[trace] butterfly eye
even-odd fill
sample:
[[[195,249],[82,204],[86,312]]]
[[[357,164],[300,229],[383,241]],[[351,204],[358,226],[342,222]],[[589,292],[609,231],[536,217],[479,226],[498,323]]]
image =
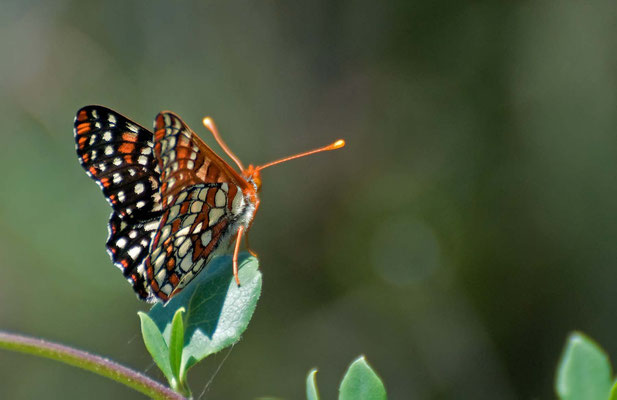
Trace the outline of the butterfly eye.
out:
[[[256,186],[256,190],[259,192],[261,188],[262,184],[262,182],[261,177],[259,171],[256,171],[253,176],[252,179]]]

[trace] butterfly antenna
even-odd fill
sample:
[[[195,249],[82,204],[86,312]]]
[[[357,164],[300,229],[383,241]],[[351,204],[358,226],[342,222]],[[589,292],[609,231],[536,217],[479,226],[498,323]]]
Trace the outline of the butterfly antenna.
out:
[[[221,137],[211,117],[205,117],[202,121],[203,125],[212,133],[215,139],[228,156],[233,160],[240,169],[240,171],[244,171],[245,168],[239,159],[229,148],[225,143]]]
[[[329,145],[316,149],[295,155],[283,158],[266,164],[261,166],[254,168],[259,171],[271,166],[288,161],[294,159],[325,151],[335,150],[341,148],[345,146],[345,140],[340,139],[335,142]]]

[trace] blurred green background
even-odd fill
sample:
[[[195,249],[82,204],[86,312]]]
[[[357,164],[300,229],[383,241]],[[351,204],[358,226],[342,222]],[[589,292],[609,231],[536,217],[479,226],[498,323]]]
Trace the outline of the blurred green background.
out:
[[[245,163],[262,163],[345,137],[348,147],[270,169],[263,173],[262,204],[251,233],[251,245],[260,255],[265,287],[251,325],[206,390],[206,399],[247,399],[268,395],[301,400],[305,375],[315,365],[323,397],[333,399],[345,366],[362,352],[382,376],[392,399],[486,399],[551,398],[555,366],[569,330],[583,329],[617,357],[617,128],[617,2],[564,0],[507,2],[395,1],[59,1],[53,2],[4,0],[0,8],[0,328],[74,345],[106,356],[162,379],[142,345],[136,311],[144,309],[103,249],[109,208],[96,185],[86,177],[75,156],[72,128],[74,114],[83,104],[104,104],[148,127],[159,110],[175,110],[211,145],[214,141],[200,125],[202,116],[213,115],[227,143]],[[0,355],[0,399],[58,398],[135,399],[143,397],[108,380],[46,360],[2,351]],[[190,373],[192,388],[199,395],[228,352],[222,352]]]

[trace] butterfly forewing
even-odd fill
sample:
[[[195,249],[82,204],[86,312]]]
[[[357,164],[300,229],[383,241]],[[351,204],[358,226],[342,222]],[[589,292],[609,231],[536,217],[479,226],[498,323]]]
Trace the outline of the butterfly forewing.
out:
[[[228,176],[225,167],[220,167],[220,159],[212,157],[212,152],[175,114],[166,112],[158,115],[155,122],[155,154],[161,174],[161,193],[164,212],[161,218],[159,228],[152,242],[150,257],[146,261],[146,267],[148,283],[157,297],[166,300],[187,285],[208,262],[222,243],[226,243],[238,215],[244,207],[242,192],[233,181],[238,178]]]
[[[167,205],[172,197],[185,187],[199,183],[219,183],[230,182],[243,189],[249,184],[232,168],[209,148],[178,116],[171,112],[162,112],[155,119],[155,153],[161,173],[161,193],[163,206]]]
[[[153,151],[153,136],[151,132],[113,111],[101,106],[87,106],[78,111],[74,127],[77,154],[81,164],[88,174],[98,183],[111,206],[121,217],[132,216],[137,218],[145,216],[160,208],[159,201],[159,174]]]

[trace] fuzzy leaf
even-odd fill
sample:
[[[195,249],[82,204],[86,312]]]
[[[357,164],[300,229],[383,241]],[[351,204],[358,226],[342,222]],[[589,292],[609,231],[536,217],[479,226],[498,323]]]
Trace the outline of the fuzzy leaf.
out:
[[[261,274],[258,270],[258,260],[246,253],[241,253],[239,260],[239,270],[240,288],[235,282],[232,272],[232,258],[228,256],[217,257],[208,264],[207,271],[203,271],[181,292],[175,296],[164,306],[160,303],[154,306],[148,314],[162,332],[166,343],[170,344],[171,324],[175,311],[182,307],[186,309],[184,320],[184,344],[180,376],[184,378],[189,368],[204,358],[237,342],[247,327],[254,311],[261,292]]]
[[[146,347],[156,364],[163,373],[169,382],[172,382],[174,378],[171,367],[169,357],[169,349],[159,329],[151,318],[146,314],[142,312],[137,312],[140,318],[142,335]]]
[[[366,361],[364,356],[361,356],[353,362],[348,369],[341,383],[339,390],[339,400],[384,400],[387,398],[385,388],[381,380]]]
[[[319,400],[319,395],[316,382],[316,377],[317,369],[312,369],[309,373],[306,380],[306,392],[307,400]]]
[[[184,381],[184,377],[180,375],[182,355],[184,344],[184,327],[182,315],[186,310],[182,307],[175,312],[172,321],[172,325],[170,337],[169,352],[169,357],[172,373],[179,383]]]
[[[556,379],[555,389],[560,399],[565,400],[601,400],[608,399],[612,387],[611,368],[607,355],[597,344],[583,334],[574,332],[569,337],[560,362]]]

